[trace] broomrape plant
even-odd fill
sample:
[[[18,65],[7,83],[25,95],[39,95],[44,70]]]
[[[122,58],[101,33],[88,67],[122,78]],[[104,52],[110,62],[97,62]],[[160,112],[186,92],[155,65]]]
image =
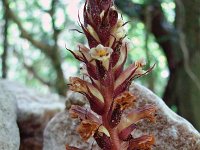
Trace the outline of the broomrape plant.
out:
[[[155,141],[153,135],[145,135],[136,138],[132,136],[131,132],[137,128],[137,123],[142,119],[147,119],[153,122],[155,121],[154,115],[156,108],[152,105],[147,105],[141,108],[135,108],[134,104],[137,98],[129,91],[129,87],[133,79],[140,77],[151,71],[153,67],[145,71],[143,68],[146,62],[142,59],[135,62],[126,69],[123,68],[127,58],[127,53],[130,48],[124,29],[125,24],[119,16],[118,12],[115,7],[113,0],[86,0],[83,11],[84,23],[79,22],[82,29],[88,41],[89,48],[81,44],[78,45],[78,51],[72,51],[68,49],[74,56],[77,59],[81,62],[81,73],[89,78],[90,82],[77,77],[69,77],[69,86],[70,90],[83,94],[88,100],[90,105],[90,109],[86,109],[77,105],[72,105],[70,109],[71,117],[80,119],[80,124],[77,128],[77,131],[80,135],[83,141],[87,141],[91,137],[93,137],[100,148],[104,150],[150,150]],[[78,148],[66,145],[66,150],[79,150]],[[133,109],[130,111],[124,111],[128,109]]]

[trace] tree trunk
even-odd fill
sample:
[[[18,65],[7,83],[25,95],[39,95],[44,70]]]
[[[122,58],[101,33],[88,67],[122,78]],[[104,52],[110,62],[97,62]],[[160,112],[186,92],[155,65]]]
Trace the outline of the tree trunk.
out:
[[[200,24],[199,20],[200,12],[200,0],[177,0],[176,24],[179,34],[179,45],[181,48],[183,63],[180,65],[176,66],[175,71],[174,69],[173,75],[169,81],[168,87],[165,93],[165,99],[170,99],[170,101],[174,101],[179,107],[177,112],[188,120],[200,131],[200,122],[199,118],[200,110],[200,68],[199,62],[200,56]],[[171,105],[171,103],[168,104]]]

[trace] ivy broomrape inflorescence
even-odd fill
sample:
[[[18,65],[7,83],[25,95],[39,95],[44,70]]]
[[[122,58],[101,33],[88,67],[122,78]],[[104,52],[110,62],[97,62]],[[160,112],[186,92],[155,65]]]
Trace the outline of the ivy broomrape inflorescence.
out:
[[[75,58],[81,62],[81,72],[91,80],[89,82],[77,77],[69,77],[69,86],[70,90],[83,94],[88,100],[90,105],[90,109],[86,109],[83,107],[72,105],[70,109],[71,118],[77,118],[81,121],[77,128],[77,131],[80,135],[83,141],[87,141],[90,137],[93,137],[100,148],[104,150],[150,150],[155,141],[154,136],[152,135],[145,135],[136,138],[132,136],[132,132],[137,129],[137,123],[144,118],[154,122],[155,120],[154,116],[156,108],[152,105],[147,105],[140,108],[135,108],[134,104],[136,101],[134,94],[129,91],[129,87],[132,80],[146,74],[151,71],[153,67],[145,71],[143,68],[146,62],[142,59],[135,62],[125,69],[123,68],[127,58],[127,53],[130,49],[130,45],[127,40],[124,28],[125,23],[123,21],[119,16],[118,12],[115,7],[113,0],[86,0],[83,12],[84,23],[80,23],[82,29],[88,41],[89,48],[79,43],[77,51],[68,50],[73,54]],[[66,150],[80,150],[78,148],[66,145]],[[129,111],[124,111],[128,109],[133,109]]]

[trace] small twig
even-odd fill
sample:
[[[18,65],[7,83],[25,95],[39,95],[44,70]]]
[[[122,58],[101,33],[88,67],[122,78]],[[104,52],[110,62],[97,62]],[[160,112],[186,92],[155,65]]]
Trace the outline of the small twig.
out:
[[[3,49],[4,49],[1,57],[2,59],[2,78],[6,78],[7,76],[8,66],[7,66],[8,50],[8,44],[9,46],[8,41],[8,31],[9,21],[8,12],[6,7],[4,7],[4,19],[5,21],[3,34],[4,36],[3,45]]]
[[[151,24],[152,20],[152,17],[150,12],[151,10],[151,6],[148,6],[145,10],[145,20],[146,26],[145,41],[145,48],[147,63],[147,67],[150,68],[150,62],[151,64],[150,59],[149,44],[148,46],[149,42],[149,37],[152,26]],[[149,76],[148,84],[150,90],[151,89],[153,92],[154,90],[154,79],[151,73]]]

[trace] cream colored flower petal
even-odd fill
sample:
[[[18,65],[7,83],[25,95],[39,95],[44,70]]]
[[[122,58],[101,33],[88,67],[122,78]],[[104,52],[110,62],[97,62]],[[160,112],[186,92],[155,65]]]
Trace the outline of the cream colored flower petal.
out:
[[[91,57],[97,60],[103,61],[109,59],[111,54],[112,54],[113,51],[112,48],[108,47],[104,47],[104,46],[100,44],[96,47],[91,49],[90,52]]]

